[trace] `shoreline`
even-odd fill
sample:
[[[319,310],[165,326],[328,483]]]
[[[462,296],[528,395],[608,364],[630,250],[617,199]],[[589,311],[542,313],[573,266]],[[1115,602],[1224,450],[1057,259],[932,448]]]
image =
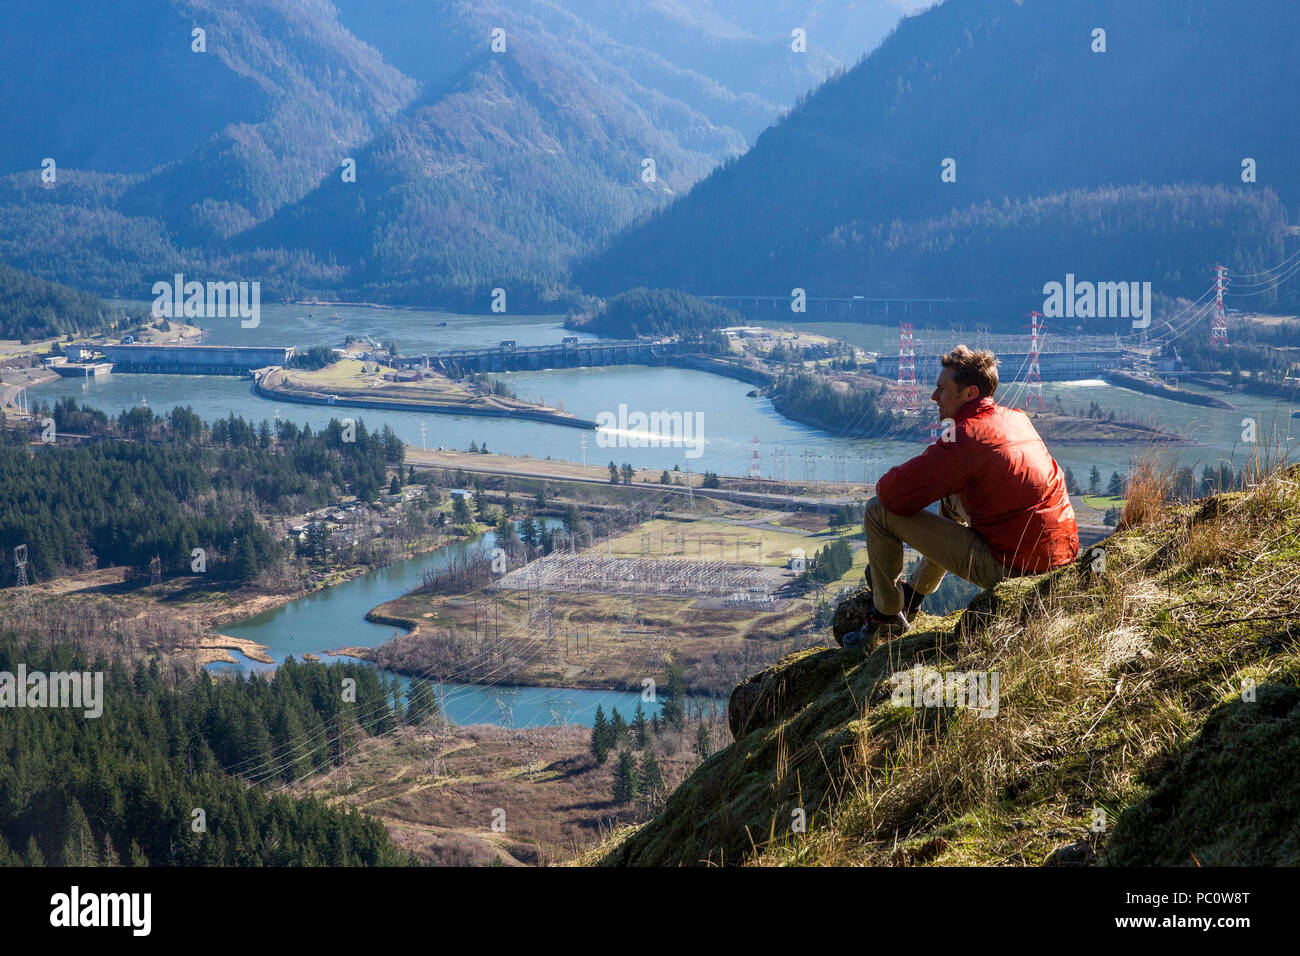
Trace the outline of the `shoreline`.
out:
[[[288,390],[285,386],[266,387],[259,378],[254,381],[253,393],[266,400],[330,407],[350,407],[412,412],[422,414],[443,414],[498,418],[539,422],[595,431],[596,423],[563,413],[526,409],[506,409],[477,406],[456,406],[381,399],[369,399],[346,396],[334,398]]]
[[[471,536],[451,535],[435,545],[422,547],[382,564],[371,566],[356,565],[333,572],[328,579],[317,586],[304,586],[282,594],[262,594],[252,595],[231,607],[212,612],[197,610],[196,618],[202,626],[212,631],[211,642],[207,636],[200,642],[200,652],[236,650],[258,663],[275,664],[269,653],[269,647],[251,639],[234,637],[221,632],[220,628],[278,609],[303,598],[327,591],[339,585],[398,563],[432,553],[450,545],[472,540]],[[217,661],[238,663],[226,654],[199,661],[200,666]],[[199,653],[196,659],[207,655]]]

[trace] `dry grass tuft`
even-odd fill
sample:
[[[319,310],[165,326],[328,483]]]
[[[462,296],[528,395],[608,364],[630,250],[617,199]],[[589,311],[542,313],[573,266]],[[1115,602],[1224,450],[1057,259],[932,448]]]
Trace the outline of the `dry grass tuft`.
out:
[[[1175,470],[1174,460],[1170,456],[1153,453],[1141,457],[1135,462],[1128,483],[1126,506],[1119,525],[1121,531],[1141,527],[1150,523],[1163,512],[1166,503],[1169,499]]]

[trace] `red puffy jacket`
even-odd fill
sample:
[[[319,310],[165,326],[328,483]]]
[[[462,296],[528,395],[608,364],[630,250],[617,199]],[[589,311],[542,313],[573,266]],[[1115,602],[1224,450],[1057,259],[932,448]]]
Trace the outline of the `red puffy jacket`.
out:
[[[991,396],[967,402],[955,416],[955,440],[938,440],[917,456],[885,473],[877,484],[877,496],[888,510],[908,517],[949,495],[958,495],[972,527],[987,540],[995,557],[1005,566],[1023,572],[1042,572],[1070,561],[1078,554],[1078,529],[1062,473],[1027,416],[1021,411],[998,406]]]

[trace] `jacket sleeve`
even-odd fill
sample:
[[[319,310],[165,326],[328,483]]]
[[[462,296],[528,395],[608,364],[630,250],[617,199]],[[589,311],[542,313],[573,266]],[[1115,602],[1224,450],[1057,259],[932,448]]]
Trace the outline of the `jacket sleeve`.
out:
[[[877,495],[887,510],[905,516],[912,516],[936,501],[961,491],[965,483],[964,457],[958,454],[957,442],[937,441],[929,446],[923,453],[895,467],[884,474],[877,483]]]

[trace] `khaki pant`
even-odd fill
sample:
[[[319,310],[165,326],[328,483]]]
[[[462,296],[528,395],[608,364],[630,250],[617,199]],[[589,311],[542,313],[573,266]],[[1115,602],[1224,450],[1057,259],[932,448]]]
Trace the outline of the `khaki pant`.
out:
[[[983,588],[991,588],[1005,578],[1019,573],[1002,565],[994,556],[984,538],[966,525],[967,518],[957,497],[943,499],[940,516],[925,510],[907,518],[887,510],[877,496],[871,499],[865,508],[864,531],[868,552],[873,600],[876,610],[883,615],[897,614],[902,608],[902,595],[897,583],[903,569],[904,543],[923,555],[912,574],[912,586],[923,595],[936,591],[945,573],[950,572]]]

